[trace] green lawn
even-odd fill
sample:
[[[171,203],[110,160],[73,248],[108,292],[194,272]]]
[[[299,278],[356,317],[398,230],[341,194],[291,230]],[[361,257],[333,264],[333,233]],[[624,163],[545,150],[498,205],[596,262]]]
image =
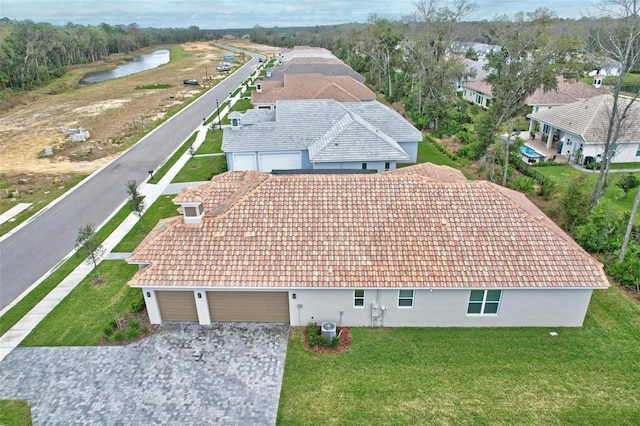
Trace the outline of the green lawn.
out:
[[[554,180],[559,187],[566,185],[570,178],[577,176],[583,173],[587,174],[587,178],[585,182],[584,192],[585,196],[590,196],[597,179],[597,173],[590,173],[582,172],[570,166],[553,166],[549,167],[536,167],[535,170]],[[609,173],[611,183],[605,194],[604,198],[610,201],[612,208],[616,212],[620,214],[631,211],[634,198],[637,189],[631,191],[623,198],[620,188],[615,185],[616,181],[622,177],[625,173]],[[635,223],[640,225],[640,215],[636,215]],[[633,172],[636,177],[640,178],[640,172]]]
[[[7,332],[13,326],[63,280],[79,265],[84,261],[76,256],[72,256],[63,263],[51,274],[21,300],[4,314],[0,318],[0,336]],[[102,243],[120,224],[128,215],[130,211],[127,206],[123,206],[96,234]]]
[[[352,346],[349,352],[325,355],[307,352],[303,346],[302,328],[291,329],[278,415],[279,425],[330,424],[386,425],[439,424],[479,425],[488,424],[527,424],[626,425],[640,424],[640,306],[615,287],[606,291],[595,291],[591,306],[583,328],[488,328],[474,329],[452,328],[352,328]],[[551,330],[559,331],[559,337],[548,336]]]
[[[248,99],[239,99],[233,106],[230,110],[229,113],[233,112],[234,111],[240,112],[244,112],[248,110],[253,108],[253,107],[250,100]],[[221,124],[226,125],[230,124],[230,120],[227,115],[224,119],[223,117]]]
[[[113,252],[132,252],[146,236],[151,228],[152,230],[160,219],[178,215],[178,207],[172,201],[175,195],[165,195],[157,199],[152,206],[149,207],[143,216],[142,221],[143,227],[137,226],[130,230],[124,238],[114,247]]]
[[[223,172],[227,170],[226,159],[222,154],[218,156],[205,156],[199,157],[197,156],[189,160],[187,163],[175,177],[172,182],[176,183],[183,182],[194,182],[210,180],[212,176]]]
[[[101,275],[108,279],[105,283],[94,285],[90,282],[94,279],[93,275],[88,276],[40,322],[19,346],[85,346],[98,344],[105,328],[111,320],[129,311],[131,302],[135,299],[135,293],[142,290],[128,287],[127,283],[133,276],[138,269],[138,265],[130,265],[121,260],[107,260],[100,264]]]
[[[156,184],[164,177],[169,170],[176,162],[192,145],[194,143],[197,136],[197,132],[194,132],[172,155],[158,170],[154,173],[153,178],[149,179],[148,183]]]
[[[428,162],[439,165],[444,165],[452,167],[458,169],[462,169],[462,166],[454,161],[447,157],[442,153],[431,143],[427,141],[423,141],[418,144],[418,149],[417,162],[420,163]]]
[[[207,131],[205,139],[198,149],[197,148],[196,154],[201,154],[220,153],[222,152],[221,148],[222,142],[223,131],[216,128],[216,129],[209,130]]]
[[[28,401],[22,400],[0,400],[0,425],[5,426],[28,426],[32,425],[32,419],[30,405]]]

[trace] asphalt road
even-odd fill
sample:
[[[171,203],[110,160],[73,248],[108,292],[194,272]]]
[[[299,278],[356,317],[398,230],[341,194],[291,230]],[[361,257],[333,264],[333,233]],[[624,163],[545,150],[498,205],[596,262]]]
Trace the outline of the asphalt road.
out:
[[[47,210],[35,217],[31,222],[0,242],[0,310],[4,308],[46,273],[58,264],[73,250],[79,227],[90,223],[97,226],[103,223],[110,214],[126,200],[126,184],[128,180],[144,181],[149,175],[149,171],[154,170],[166,160],[194,131],[216,108],[216,99],[221,105],[229,96],[259,65],[258,58],[262,56],[253,54],[253,59],[140,141],[131,149],[94,175]]]

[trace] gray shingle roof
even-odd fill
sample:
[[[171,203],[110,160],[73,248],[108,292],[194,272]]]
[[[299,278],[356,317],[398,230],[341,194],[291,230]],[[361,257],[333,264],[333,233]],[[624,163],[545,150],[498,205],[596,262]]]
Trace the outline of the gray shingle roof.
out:
[[[309,149],[310,161],[348,161],[405,160],[409,157],[396,142],[413,141],[421,141],[422,134],[394,111],[377,102],[367,102],[367,108],[362,108],[362,103],[341,103],[331,100],[295,100],[293,101],[277,101],[274,117],[265,114],[260,117],[259,113],[275,110],[248,110],[241,119],[242,127],[238,129],[225,128],[222,147],[224,152],[292,150]],[[265,121],[255,121],[262,117]]]
[[[606,94],[579,101],[530,114],[526,116],[559,129],[580,135],[585,142],[590,143],[603,142],[606,137],[609,115],[613,102],[613,95]],[[630,109],[629,114],[634,116],[625,121],[625,125],[622,133],[618,139],[617,143],[635,142],[640,140],[640,104],[634,103]],[[629,100],[624,98],[620,98],[620,110],[624,109]]]
[[[380,130],[398,142],[413,142],[422,140],[422,133],[412,125],[398,113],[394,110],[378,102],[350,102],[348,103],[343,103],[349,110],[355,113]]]

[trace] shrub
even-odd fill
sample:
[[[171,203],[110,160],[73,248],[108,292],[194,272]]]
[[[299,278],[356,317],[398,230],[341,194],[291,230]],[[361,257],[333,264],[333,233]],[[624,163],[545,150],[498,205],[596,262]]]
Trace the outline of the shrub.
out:
[[[132,312],[138,312],[142,310],[145,306],[145,302],[143,292],[141,291],[136,291],[134,297],[131,301],[130,304],[130,308]]]
[[[320,335],[319,338],[319,345],[324,347],[328,347],[330,343],[327,337],[323,335]]]
[[[576,240],[584,249],[592,253],[596,253],[611,252],[621,245],[622,230],[621,225],[623,222],[620,217],[612,213],[608,202],[604,200],[594,207],[588,216],[585,224],[581,225],[576,228]]]
[[[123,334],[121,330],[116,330],[111,337],[112,341],[121,341],[123,338]]]
[[[525,176],[517,176],[512,184],[513,189],[531,195],[535,194],[535,185],[536,181],[532,178]]]
[[[133,319],[129,321],[129,328],[132,329],[138,330],[140,325],[140,321],[138,320]]]
[[[640,179],[634,175],[630,173],[624,175],[616,182],[616,186],[617,186],[622,190],[625,197],[629,191],[636,187],[640,185]]]
[[[589,170],[600,170],[601,166],[602,163],[599,163],[593,162],[585,165],[584,167]]]
[[[339,343],[339,335],[335,335],[337,336],[334,336],[329,344],[330,347],[333,348],[337,348],[337,347]]]
[[[310,322],[307,327],[309,346],[313,348],[314,347],[316,346],[318,333],[316,324],[312,322]]]
[[[607,272],[618,282],[625,287],[634,288],[638,291],[640,291],[640,259],[636,258],[637,259],[627,260],[622,263],[613,263],[606,265]]]
[[[128,340],[132,340],[136,338],[138,334],[138,332],[137,328],[132,328],[132,327],[127,330],[127,338]]]

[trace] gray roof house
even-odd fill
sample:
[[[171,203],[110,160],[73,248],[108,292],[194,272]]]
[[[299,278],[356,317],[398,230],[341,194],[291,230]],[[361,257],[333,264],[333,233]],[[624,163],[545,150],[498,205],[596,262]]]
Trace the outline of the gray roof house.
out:
[[[580,164],[591,162],[600,162],[602,158],[610,113],[613,102],[613,96],[608,94],[598,96],[526,115],[531,121],[531,126],[535,127],[538,122],[546,138],[547,148],[550,148],[554,140],[558,140],[561,145],[558,152],[576,160]],[[612,162],[640,162],[640,104],[634,103],[631,107],[620,134],[615,144]],[[624,109],[629,99],[620,98],[620,108]]]
[[[275,109],[266,110],[258,109],[249,110],[244,113],[234,112],[229,115],[232,124],[224,129],[222,149],[226,156],[228,169],[233,171],[252,170],[268,172],[276,170],[324,169],[374,170],[378,171],[393,170],[398,163],[416,162],[418,144],[422,139],[422,134],[394,110],[376,101],[366,102],[349,102],[341,103],[334,100],[323,99],[319,100],[277,100]]]

